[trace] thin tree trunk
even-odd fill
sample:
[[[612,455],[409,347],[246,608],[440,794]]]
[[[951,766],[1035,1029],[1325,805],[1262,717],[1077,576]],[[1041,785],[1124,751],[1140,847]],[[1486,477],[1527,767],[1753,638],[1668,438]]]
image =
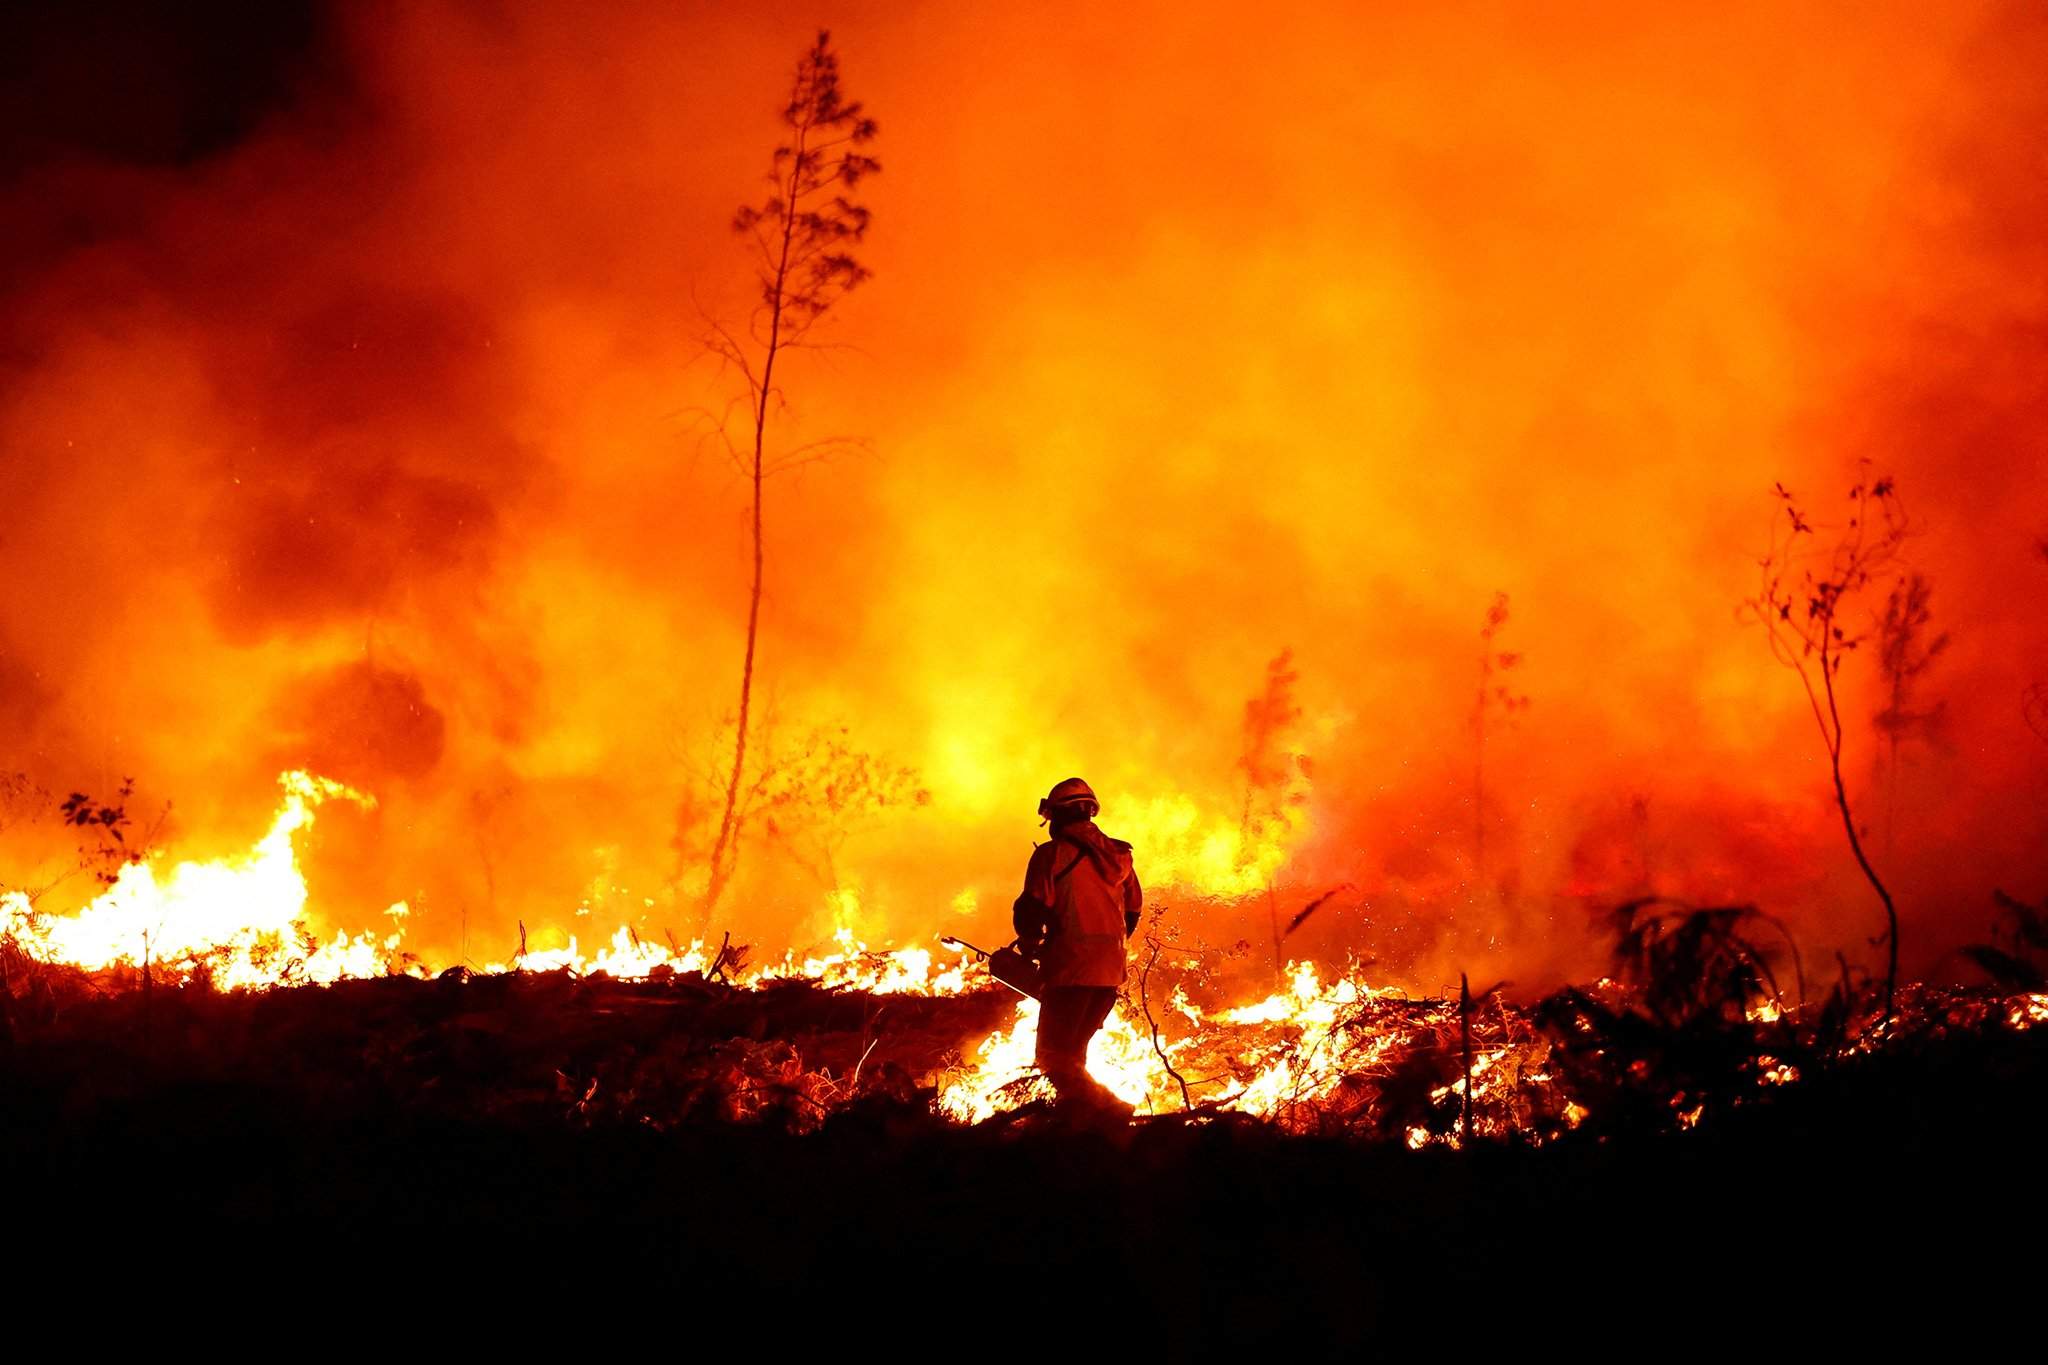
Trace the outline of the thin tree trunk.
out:
[[[739,793],[743,780],[751,710],[751,694],[757,650],[764,571],[764,553],[762,543],[762,485],[758,428],[753,473],[752,522],[753,570],[738,708],[734,761],[727,786],[718,834],[713,847],[710,878],[701,917],[707,921],[724,890],[734,860]]]
[[[1277,902],[1277,891],[1269,880],[1268,891],[1269,913],[1269,924],[1272,937],[1274,971],[1278,985],[1284,990],[1287,982],[1284,957],[1283,938],[1280,926]]]
[[[763,506],[765,434],[775,363],[779,352],[791,249],[795,230],[797,190],[805,149],[805,130],[799,128],[782,209],[782,239],[770,297],[770,327],[755,406],[754,438],[751,465],[751,531],[753,566],[747,628],[738,705],[734,760],[726,791],[720,825],[712,851],[710,876],[699,924],[708,922],[730,877],[736,853],[739,796],[744,776],[765,569],[763,534]]]
[[[1900,683],[1895,679],[1893,683],[1891,713],[1892,723],[1887,733],[1888,759],[1886,769],[1886,822],[1884,846],[1884,854],[1889,864],[1894,852],[1898,779],[1899,741],[1899,717],[1903,714],[1904,700]]]
[[[1477,876],[1483,880],[1485,868],[1485,837],[1483,803],[1483,778],[1484,724],[1483,701],[1475,717],[1476,735],[1473,786],[1473,799],[1475,846],[1475,867]]]
[[[1473,1068],[1470,1029],[1470,1006],[1469,985],[1467,974],[1460,972],[1460,1022],[1461,1056],[1464,1079],[1461,1116],[1461,1148],[1470,1151],[1473,1095],[1472,1090]]]
[[[1156,962],[1160,950],[1159,944],[1148,937],[1149,954],[1140,975],[1140,997],[1141,1009],[1147,1022],[1153,1047],[1157,1056],[1170,1078],[1177,1083],[1183,1098],[1184,1112],[1193,1113],[1192,1099],[1187,1082],[1171,1061],[1161,1042],[1158,1024],[1149,1006],[1148,986],[1150,973]]]
[[[1898,917],[1893,898],[1867,857],[1856,829],[1842,773],[1843,734],[1833,681],[1834,672],[1830,656],[1824,652],[1820,661],[1832,728],[1830,746],[1831,771],[1838,807],[1852,852],[1861,870],[1880,898],[1886,915],[1887,968],[1885,981],[1883,1019],[1888,1023],[1893,1016],[1898,963],[1899,939]]]
[[[1475,743],[1473,765],[1473,803],[1475,880],[1483,880],[1485,872],[1485,835],[1483,797],[1484,748],[1486,739],[1487,690],[1492,670],[1491,636],[1482,631],[1482,640],[1489,652],[1482,654],[1479,687],[1473,714]]]

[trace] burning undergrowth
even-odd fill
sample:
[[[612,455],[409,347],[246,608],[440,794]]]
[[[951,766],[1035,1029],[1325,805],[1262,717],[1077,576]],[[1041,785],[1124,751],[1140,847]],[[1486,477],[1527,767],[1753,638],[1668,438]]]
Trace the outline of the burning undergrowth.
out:
[[[632,982],[566,970],[369,979],[258,991],[143,984],[132,969],[37,968],[8,958],[10,1043],[0,1046],[0,1160],[14,1179],[9,1215],[47,1249],[56,1228],[103,1246],[192,1240],[196,1227],[262,1223],[265,1235],[224,1238],[240,1285],[342,1269],[363,1248],[380,1272],[423,1287],[530,1284],[596,1294],[641,1284],[711,1296],[769,1288],[792,1304],[895,1304],[910,1295],[1028,1284],[1054,1254],[1098,1269],[1043,1314],[1147,1314],[1168,1346],[1352,1340],[1373,1324],[1409,1317],[1431,1325],[1508,1287],[1560,1326],[1741,1305],[1745,1325],[1867,1282],[1869,1260],[1838,1247],[1971,1245],[1978,1259],[1936,1258],[1901,1291],[1935,1302],[1966,1274],[1988,1302],[2032,1271],[1997,1238],[2031,1238],[2038,1198],[2003,1155],[2022,1151],[2039,1104],[2048,1000],[1908,991],[1893,1030],[1779,1086],[1747,1066],[1813,1032],[1783,1018],[1728,1023],[1719,1069],[1674,1069],[1641,995],[1616,983],[1586,993],[1642,1030],[1593,1045],[1598,1014],[1561,1030],[1494,992],[1465,1014],[1478,1096],[1471,1147],[1453,1151],[1463,1059],[1459,1002],[1315,993],[1333,1004],[1329,1026],[1243,1021],[1234,1036],[1280,1055],[1325,1059],[1330,1085],[1306,1086],[1263,1118],[1210,1100],[1145,1118],[1114,1136],[1072,1129],[1029,1100],[973,1126],[937,1113],[983,1037],[1005,1035],[1016,1005],[999,987],[948,995],[870,992],[790,979],[749,987],[666,970]],[[1799,1252],[1799,1223],[1767,1215],[1772,1189],[1818,1192],[1831,1235]],[[1571,1122],[1572,1086],[1625,1074],[1640,1100]],[[145,1278],[173,1286],[225,1262],[164,1255]],[[1198,1097],[1205,1050],[1224,1036],[1172,1051]],[[1803,1285],[1791,1300],[1753,1293],[1752,1282]],[[1698,1306],[1666,1290],[1694,1284]]]
[[[309,983],[303,965],[327,950],[309,938],[272,986],[224,989],[200,956],[89,967],[50,961],[17,929],[0,944],[1,1006],[17,1087],[64,1089],[68,1105],[91,1104],[145,1076],[187,1075],[262,1087],[300,1102],[573,1129],[625,1126],[664,1132],[731,1122],[807,1134],[863,1112],[916,1124],[1066,1127],[1030,1063],[1036,1005],[996,986],[977,963],[860,948],[750,968],[732,944],[677,954],[621,936],[601,960],[426,972],[393,958],[386,973]],[[1771,952],[1748,937],[1756,912],[1641,903],[1617,911],[1616,976],[1518,1004],[1497,988],[1426,998],[1374,985],[1362,964],[1331,974],[1292,963],[1279,990],[1246,998],[1242,952],[1167,944],[1157,918],[1121,1002],[1089,1055],[1092,1073],[1134,1106],[1140,1124],[1242,1125],[1385,1145],[1544,1144],[1575,1132],[1600,1138],[1685,1131],[1774,1100],[1817,1076],[2048,1023],[2048,995],[1909,987],[1893,1020],[1878,1016],[1875,990],[1844,979],[1819,1002],[1804,1005],[1775,982]]]
[[[663,1131],[717,1121],[813,1132],[851,1110],[879,1108],[955,1125],[1060,1122],[1033,1063],[1037,1002],[1007,993],[963,942],[875,951],[845,927],[817,950],[758,961],[726,934],[716,945],[622,926],[595,947],[517,945],[504,961],[432,965],[405,947],[406,905],[387,909],[388,933],[314,933],[296,846],[324,803],[375,804],[343,783],[293,771],[270,829],[240,858],[169,866],[127,848],[125,809],[76,797],[62,805],[70,825],[109,843],[97,896],[71,914],[46,911],[28,891],[0,896],[0,1023],[31,1057],[83,1046],[220,1075],[255,1074],[323,1096],[372,1095],[378,1104],[583,1127],[623,1124]],[[1610,975],[1518,1004],[1504,984],[1423,995],[1390,986],[1370,962],[1275,964],[1285,936],[1276,919],[1274,953],[1204,941],[1202,911],[1159,905],[1149,913],[1119,1005],[1090,1047],[1089,1070],[1146,1122],[1253,1123],[1284,1133],[1404,1145],[1545,1144],[1575,1131],[1601,1136],[1686,1130],[1718,1120],[1841,1065],[1962,1035],[2048,1023],[2037,980],[2009,972],[1983,992],[1907,988],[1895,1009],[1890,991],[1843,968],[1831,988],[1816,990],[1786,926],[1751,906],[1701,908],[1651,897],[1612,911]],[[2006,897],[2016,951],[1980,950],[1981,961],[2023,963],[2034,911]],[[1290,929],[1318,911],[1324,895],[1293,918]],[[85,1069],[128,1074],[128,1060]]]

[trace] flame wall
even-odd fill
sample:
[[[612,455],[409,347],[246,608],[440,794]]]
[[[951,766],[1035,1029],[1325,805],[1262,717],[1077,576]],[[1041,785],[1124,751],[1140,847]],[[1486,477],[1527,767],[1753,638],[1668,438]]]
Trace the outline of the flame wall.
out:
[[[2024,723],[2022,695],[2044,677],[2044,122],[2048,26],[2029,5],[1951,4],[1880,19],[1863,6],[1586,6],[1541,19],[1497,5],[1382,6],[1354,17],[1180,6],[649,6],[351,6],[292,44],[244,127],[171,150],[22,142],[6,187],[0,751],[43,784],[176,802],[168,838],[192,854],[245,846],[266,824],[279,768],[302,765],[377,794],[377,810],[325,817],[310,873],[319,917],[356,929],[407,897],[415,948],[502,957],[515,935],[692,925],[671,841],[715,799],[745,612],[744,488],[690,415],[722,401],[702,319],[742,316],[749,297],[729,211],[757,191],[787,70],[815,22],[835,28],[850,89],[883,120],[868,285],[791,375],[786,441],[859,434],[874,447],[771,484],[763,674],[773,746],[801,777],[748,843],[728,918],[745,938],[1000,936],[1045,786],[1085,773],[1160,897],[1225,943],[1343,883],[1296,947],[1371,955],[1425,987],[1462,967],[1532,980],[1592,962],[1588,907],[1642,890],[1757,901],[1793,917],[1809,951],[1860,944],[1879,919],[1843,848],[1805,699],[1736,612],[1770,534],[1774,479],[1833,516],[1862,456],[1897,474],[1950,646],[1925,686],[1944,723],[1880,763],[1867,658],[1852,665],[1850,780],[1907,914],[1909,967],[1981,932],[1991,887],[2042,889],[2046,743]],[[1504,590],[1521,714],[1487,720],[1484,867],[1475,863],[1473,709],[1486,607]],[[104,71],[82,58],[43,83],[54,101],[111,99]],[[842,750],[916,772],[870,809]],[[166,115],[146,92],[122,107],[135,128]]]

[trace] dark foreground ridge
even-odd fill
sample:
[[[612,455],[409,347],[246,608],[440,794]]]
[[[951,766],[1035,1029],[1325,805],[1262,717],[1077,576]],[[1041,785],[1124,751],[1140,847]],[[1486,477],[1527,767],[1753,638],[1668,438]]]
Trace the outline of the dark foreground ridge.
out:
[[[2048,1030],[1953,1032],[1925,1045],[1858,1058],[1686,1134],[1562,1138],[1542,1148],[1482,1143],[1465,1152],[1288,1136],[1259,1123],[1154,1121],[1111,1131],[1066,1129],[1043,1117],[967,1129],[934,1117],[912,1077],[1008,1016],[1006,997],[871,997],[795,984],[760,992],[646,990],[555,975],[450,982],[378,981],[237,996],[194,990],[105,997],[20,1028],[0,1055],[0,1168],[8,1173],[9,1224],[46,1269],[119,1259],[123,1294],[316,1292],[324,1276],[504,1301],[532,1293],[564,1306],[600,1298],[676,1306],[776,1302],[781,1314],[834,1316],[852,1332],[970,1330],[982,1313],[1106,1320],[1171,1356],[1285,1345],[1362,1344],[1392,1325],[1458,1338],[1505,1329],[1561,1347],[1645,1321],[1677,1336],[1779,1322],[1818,1331],[1877,1312],[1979,1324],[2033,1301],[2040,1284]],[[888,1077],[816,1123],[761,1081],[792,1046]],[[597,1102],[637,1075],[679,1118],[660,1127]]]

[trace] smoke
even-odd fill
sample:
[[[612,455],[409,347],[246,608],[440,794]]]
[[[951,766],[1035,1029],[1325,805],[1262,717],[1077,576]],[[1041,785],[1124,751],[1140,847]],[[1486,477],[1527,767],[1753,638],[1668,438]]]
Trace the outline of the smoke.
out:
[[[1780,479],[1832,517],[1865,457],[1897,475],[1948,650],[1924,683],[1949,723],[1886,769],[1873,725],[1852,725],[1851,787],[1868,822],[1888,809],[1911,968],[1978,932],[1992,886],[2040,887],[2048,752],[2022,714],[2048,663],[2042,632],[2044,258],[2038,72],[2048,29],[2026,6],[1952,5],[1889,18],[1764,6],[1598,7],[1541,22],[1478,5],[1308,17],[1091,7],[1011,12],[613,6],[352,6],[281,32],[247,84],[214,107],[187,80],[144,82],[128,124],[185,131],[138,141],[76,119],[13,146],[0,332],[0,746],[43,784],[170,799],[180,852],[226,853],[262,829],[280,765],[307,763],[378,795],[376,812],[323,815],[310,876],[321,915],[354,929],[406,896],[417,947],[502,957],[516,937],[689,926],[667,883],[726,754],[745,605],[744,491],[700,419],[730,392],[701,345],[708,319],[744,320],[750,284],[727,222],[766,169],[787,70],[821,18],[836,30],[848,89],[882,119],[867,285],[790,373],[782,442],[857,435],[872,445],[769,485],[764,802],[727,908],[742,939],[805,944],[845,924],[875,939],[1000,933],[1046,785],[1085,774],[1154,893],[1212,942],[1251,937],[1341,883],[1290,949],[1367,955],[1422,986],[1460,969],[1533,981],[1592,962],[1591,907],[1643,891],[1760,903],[1791,918],[1812,952],[1866,950],[1877,909],[1846,856],[1804,696],[1741,619]],[[1485,611],[1507,591],[1521,711],[1486,731],[1486,867],[1473,858],[1471,712]],[[78,60],[37,65],[44,87],[90,92],[106,76]],[[1882,708],[1871,658],[1848,674],[1855,716]],[[1268,664],[1288,651],[1285,725],[1274,712]]]

